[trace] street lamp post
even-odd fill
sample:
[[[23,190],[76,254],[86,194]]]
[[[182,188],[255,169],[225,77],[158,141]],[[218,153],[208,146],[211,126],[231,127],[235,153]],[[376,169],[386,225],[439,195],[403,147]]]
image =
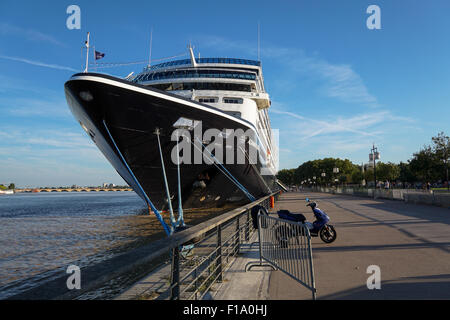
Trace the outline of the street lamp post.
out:
[[[339,168],[338,167],[334,167],[333,170],[333,178],[336,176],[334,175],[339,173]],[[337,179],[335,177],[334,181],[336,184],[337,180],[336,182]]]
[[[448,165],[449,159],[447,154],[443,160],[446,168],[446,174],[447,188],[448,192],[450,190],[449,179]]]
[[[377,187],[376,170],[376,160],[378,160],[380,159],[380,155],[377,149],[374,145],[373,143],[373,147],[370,151],[372,152],[369,155],[369,161],[373,161],[374,173],[374,178],[375,190]]]

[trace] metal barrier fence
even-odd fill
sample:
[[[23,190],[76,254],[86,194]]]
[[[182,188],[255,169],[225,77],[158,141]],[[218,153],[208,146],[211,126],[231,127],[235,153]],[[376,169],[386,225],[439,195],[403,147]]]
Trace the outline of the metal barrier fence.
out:
[[[200,300],[206,295],[214,284],[223,280],[223,274],[230,265],[234,258],[239,252],[240,246],[243,241],[249,241],[250,237],[254,230],[254,226],[251,214],[252,207],[259,205],[269,210],[271,197],[278,198],[279,192],[276,192],[239,209],[235,209],[231,217],[216,224],[209,224],[209,231],[201,241],[195,244],[195,248],[196,252],[203,251],[203,254],[196,253],[193,260],[192,258],[187,259],[183,257],[183,251],[179,246],[173,247],[171,252],[172,260],[169,293],[169,299],[176,300],[180,299],[187,300]]]
[[[253,262],[248,264],[248,270],[255,266],[263,266],[263,260],[272,266],[280,270],[304,286],[311,291],[313,300],[316,300],[316,293],[311,241],[311,237],[308,228],[303,224],[277,218],[262,214],[258,215],[258,230],[260,257],[260,262]]]

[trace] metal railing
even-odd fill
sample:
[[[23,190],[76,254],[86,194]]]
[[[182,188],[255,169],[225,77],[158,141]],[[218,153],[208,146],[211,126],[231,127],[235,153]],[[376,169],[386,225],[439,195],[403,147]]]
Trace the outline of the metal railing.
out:
[[[80,290],[71,290],[66,286],[67,278],[66,273],[48,282],[43,286],[25,292],[11,297],[13,299],[66,299],[73,299],[85,296],[91,293],[95,295],[104,289],[118,291],[123,290],[123,286],[128,286],[130,281],[136,281],[140,278],[154,276],[151,283],[145,286],[136,285],[136,290],[128,289],[115,297],[121,300],[121,296],[127,299],[188,299],[199,299],[204,296],[213,281],[220,281],[224,271],[233,256],[238,254],[241,242],[250,238],[253,228],[250,212],[257,205],[262,205],[268,209],[272,195],[277,198],[279,191],[237,208],[175,233],[168,237],[164,237],[115,256],[105,262],[81,267],[83,283]],[[207,277],[209,273],[216,272],[217,278]],[[105,263],[107,263],[109,271],[105,273]],[[190,272],[194,275],[190,278],[185,276]],[[194,243],[194,248],[188,247]]]
[[[260,199],[226,214],[230,216],[217,223],[213,221],[205,223],[205,237],[199,242],[195,243],[194,247],[196,252],[188,258],[184,257],[187,250],[185,246],[176,246],[171,248],[171,253],[172,259],[170,281],[169,289],[170,293],[169,298],[173,300],[183,299],[184,300],[196,300],[203,299],[215,283],[219,283],[223,281],[223,274],[233,261],[233,259],[239,252],[240,246],[243,241],[249,241],[250,237],[254,230],[251,212],[253,207],[259,205],[269,210],[271,197],[277,198],[278,192],[273,194]]]
[[[316,293],[312,252],[310,230],[303,224],[277,218],[262,214],[258,215],[258,231],[260,258],[259,262],[252,262],[246,265],[246,269],[250,270],[253,266],[263,266],[263,260],[272,266],[280,270],[304,286],[311,291],[313,300],[316,300]]]

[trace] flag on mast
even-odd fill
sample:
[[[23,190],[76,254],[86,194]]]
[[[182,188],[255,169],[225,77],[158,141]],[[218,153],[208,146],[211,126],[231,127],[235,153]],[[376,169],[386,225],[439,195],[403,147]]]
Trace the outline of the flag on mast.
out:
[[[98,60],[104,57],[105,55],[105,53],[102,53],[98,51],[95,51],[95,60]]]

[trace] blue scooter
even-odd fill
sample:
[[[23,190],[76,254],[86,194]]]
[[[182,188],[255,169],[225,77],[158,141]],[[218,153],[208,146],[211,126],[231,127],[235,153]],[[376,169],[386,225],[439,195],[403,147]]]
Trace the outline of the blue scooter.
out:
[[[299,213],[292,213],[287,210],[281,210],[277,212],[280,219],[291,220],[289,221],[299,222],[305,225],[309,230],[312,237],[320,236],[321,240],[326,243],[331,243],[336,240],[337,234],[335,229],[332,225],[328,224],[330,220],[329,216],[324,212],[317,207],[317,203],[306,198],[307,206],[311,207],[312,210],[316,219],[313,223],[307,222],[306,218],[303,214]],[[279,232],[275,234],[281,236],[277,236],[278,240],[283,241],[281,240],[291,233],[284,230],[279,230]],[[284,239],[285,241],[289,239]]]

